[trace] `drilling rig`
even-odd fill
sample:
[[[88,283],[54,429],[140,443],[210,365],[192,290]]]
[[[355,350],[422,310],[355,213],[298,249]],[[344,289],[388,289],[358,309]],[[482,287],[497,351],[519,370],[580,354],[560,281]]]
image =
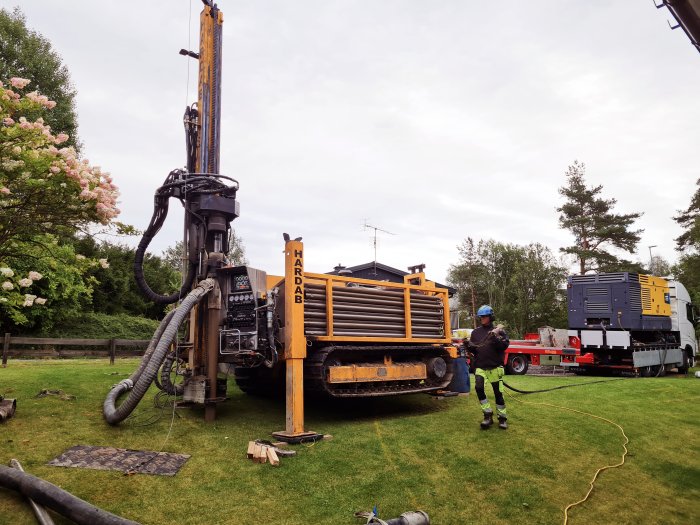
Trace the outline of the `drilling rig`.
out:
[[[403,284],[305,272],[303,240],[284,234],[285,274],[279,277],[248,266],[232,266],[227,259],[230,223],[239,216],[238,181],[219,172],[220,140],[222,37],[223,14],[211,0],[204,0],[200,20],[200,51],[180,50],[181,54],[199,61],[198,101],[185,110],[186,168],[172,170],[154,195],[154,213],[135,254],[134,269],[137,284],[149,300],[163,304],[180,303],[162,320],[137,370],[127,379],[114,386],[106,398],[103,413],[108,423],[117,424],[130,414],[154,381],[162,389],[188,403],[204,406],[206,421],[215,420],[217,404],[226,400],[227,375],[232,370],[239,387],[247,393],[286,392],[286,429],[272,435],[283,440],[316,439],[319,435],[304,429],[304,391],[332,397],[370,397],[434,391],[446,387],[452,379],[452,361],[458,354],[451,342],[448,291],[427,280],[423,271],[405,275]],[[181,289],[167,296],[152,291],[144,277],[143,262],[148,246],[166,219],[170,198],[179,199],[185,210],[184,238],[186,269]],[[170,378],[175,366],[184,380],[177,385]],[[117,401],[127,393],[126,399],[117,407]]]

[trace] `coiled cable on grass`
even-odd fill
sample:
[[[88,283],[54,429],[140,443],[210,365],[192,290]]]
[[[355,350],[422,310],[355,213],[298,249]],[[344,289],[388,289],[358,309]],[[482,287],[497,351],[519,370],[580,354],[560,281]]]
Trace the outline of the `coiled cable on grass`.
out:
[[[103,414],[106,421],[111,425],[115,425],[126,419],[137,406],[154,380],[162,364],[180,325],[195,305],[208,293],[213,289],[216,283],[215,279],[204,279],[185,298],[180,305],[161,322],[143,358],[139,367],[130,378],[123,380],[112,388],[105,399],[103,406]],[[125,392],[129,392],[128,396],[120,406],[116,406],[117,401]]]

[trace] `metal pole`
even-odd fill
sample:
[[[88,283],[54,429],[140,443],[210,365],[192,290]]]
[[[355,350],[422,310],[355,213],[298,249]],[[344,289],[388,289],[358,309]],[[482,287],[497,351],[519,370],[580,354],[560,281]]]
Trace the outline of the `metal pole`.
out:
[[[651,245],[650,247],[649,245],[650,262],[649,271],[652,272],[653,272],[652,267],[653,267],[653,263],[652,248],[654,248],[658,246],[656,245]]]

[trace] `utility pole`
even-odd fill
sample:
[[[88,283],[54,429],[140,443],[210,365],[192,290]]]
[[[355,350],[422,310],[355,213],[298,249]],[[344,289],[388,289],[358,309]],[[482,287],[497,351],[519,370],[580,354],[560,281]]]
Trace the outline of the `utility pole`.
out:
[[[653,268],[652,270],[653,264],[652,248],[654,248],[658,246],[656,245],[650,245],[649,247],[648,245],[650,257],[650,262],[649,271],[653,273]]]

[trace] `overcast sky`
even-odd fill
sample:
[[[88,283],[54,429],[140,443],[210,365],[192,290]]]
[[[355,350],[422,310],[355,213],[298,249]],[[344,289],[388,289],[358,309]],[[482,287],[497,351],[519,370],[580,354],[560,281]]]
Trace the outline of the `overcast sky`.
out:
[[[373,260],[372,233],[363,229],[365,222],[396,234],[379,234],[378,261],[399,268],[425,262],[428,277],[443,282],[449,265],[458,262],[457,245],[467,236],[521,244],[541,242],[555,251],[573,241],[569,233],[558,229],[559,188],[564,182],[564,171],[576,159],[586,163],[588,184],[604,184],[604,195],[618,199],[617,212],[645,212],[637,225],[645,230],[635,259],[648,261],[650,244],[656,254],[675,260],[674,239],[681,233],[671,216],[688,205],[698,177],[700,56],[682,32],[668,29],[669,12],[655,9],[651,1],[555,0],[450,1],[220,0],[224,18],[221,172],[240,180],[241,217],[233,223],[244,241],[250,265],[275,273],[283,272],[282,231],[304,238],[307,271],[326,272],[339,262],[349,266]],[[73,0],[69,1],[21,0],[29,26],[48,38],[66,63],[78,92],[79,133],[89,160],[111,172],[121,191],[120,220],[143,229],[151,217],[153,193],[171,169],[184,165],[183,109],[196,98],[196,63],[184,58],[177,51],[188,46],[188,27],[192,27],[190,48],[197,50],[200,2],[193,0]],[[182,214],[174,201],[168,221],[151,247],[156,254],[181,238]],[[20,2],[0,0],[2,7],[13,7]]]

